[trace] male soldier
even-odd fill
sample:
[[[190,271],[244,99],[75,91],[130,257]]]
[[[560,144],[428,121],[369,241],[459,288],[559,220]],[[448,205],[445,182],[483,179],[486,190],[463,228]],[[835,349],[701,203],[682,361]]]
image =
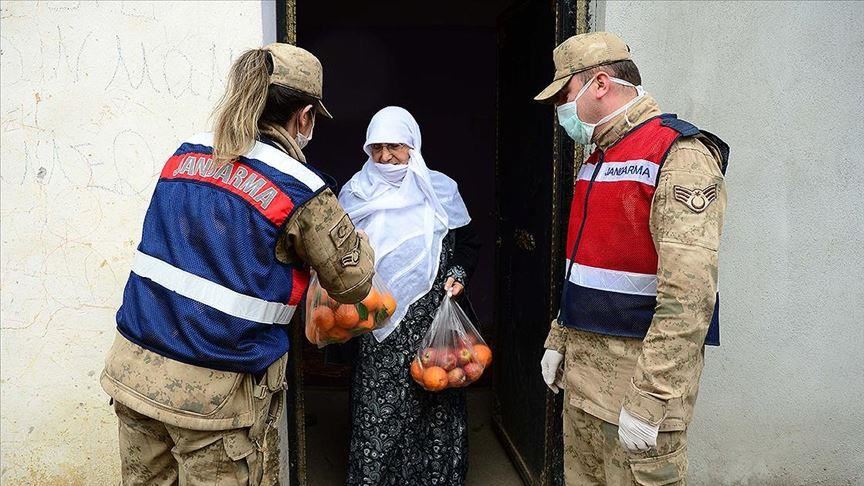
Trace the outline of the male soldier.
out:
[[[301,150],[311,137],[316,112],[331,117],[322,102],[322,68],[317,58],[306,51],[285,43],[245,52],[232,66],[226,93],[217,113],[214,133],[198,135],[180,146],[164,167],[145,218],[143,233],[117,318],[117,336],[107,358],[100,384],[113,399],[119,424],[122,483],[128,485],[206,484],[235,485],[279,484],[277,423],[283,415],[289,324],[307,286],[310,266],[317,271],[322,285],[338,302],[351,303],[364,299],[372,286],[373,254],[364,236],[358,234],[322,175],[306,164]]]
[[[642,91],[640,73],[632,61],[628,46],[614,34],[599,32],[573,36],[554,49],[555,80],[534,99],[556,105],[559,123],[576,143],[597,145],[577,174],[569,222],[565,282],[558,319],[553,320],[541,364],[544,381],[556,394],[560,386],[565,389],[563,420],[565,481],[572,485],[601,484],[685,484],[687,471],[686,428],[691,420],[703,364],[704,344],[719,345],[717,314],[717,255],[726,201],[723,175],[728,157],[728,147],[716,137],[670,115],[663,114],[654,99]]]

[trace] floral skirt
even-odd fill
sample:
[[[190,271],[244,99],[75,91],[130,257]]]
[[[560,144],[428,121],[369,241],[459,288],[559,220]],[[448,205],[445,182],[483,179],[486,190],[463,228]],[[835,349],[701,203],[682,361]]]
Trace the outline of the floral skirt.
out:
[[[423,390],[410,378],[409,367],[423,337],[430,326],[443,294],[443,278],[439,278],[432,290],[413,305],[397,329],[380,344],[371,334],[360,337],[360,348],[353,374],[351,397],[352,430],[347,485],[439,485],[456,486],[463,485],[467,471],[468,448],[466,398],[464,389],[451,389],[434,393]]]

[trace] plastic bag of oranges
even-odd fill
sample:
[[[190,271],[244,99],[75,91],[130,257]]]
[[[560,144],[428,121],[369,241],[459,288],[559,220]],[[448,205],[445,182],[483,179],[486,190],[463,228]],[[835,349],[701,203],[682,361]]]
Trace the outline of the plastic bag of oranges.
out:
[[[305,333],[308,340],[320,348],[332,343],[343,343],[354,337],[384,327],[394,313],[397,305],[393,295],[377,275],[373,275],[373,284],[367,297],[357,304],[341,304],[330,297],[320,284],[316,273],[312,271],[306,302],[306,312]]]
[[[492,362],[492,352],[458,304],[448,294],[442,302],[410,368],[410,373],[415,382],[428,391],[439,391],[449,388],[456,388],[466,386],[478,380]]]

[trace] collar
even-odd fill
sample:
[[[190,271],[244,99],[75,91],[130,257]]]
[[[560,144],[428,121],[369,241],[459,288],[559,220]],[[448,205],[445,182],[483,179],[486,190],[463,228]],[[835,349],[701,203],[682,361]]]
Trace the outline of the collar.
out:
[[[608,122],[597,128],[595,135],[595,142],[598,149],[604,150],[618,141],[635,127],[640,124],[651,118],[662,114],[655,99],[646,93],[645,95],[626,111],[620,114]]]
[[[293,158],[305,164],[306,160],[305,156],[293,137],[292,138],[284,126],[270,122],[262,122],[258,127],[261,134],[271,139],[283,151]]]

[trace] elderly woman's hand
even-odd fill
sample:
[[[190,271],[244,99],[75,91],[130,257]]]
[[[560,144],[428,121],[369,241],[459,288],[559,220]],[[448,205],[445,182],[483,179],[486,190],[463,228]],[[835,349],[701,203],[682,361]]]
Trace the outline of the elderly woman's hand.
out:
[[[464,287],[460,282],[456,281],[453,277],[449,277],[446,282],[444,287],[446,291],[451,293],[452,297],[457,297],[463,291]]]

